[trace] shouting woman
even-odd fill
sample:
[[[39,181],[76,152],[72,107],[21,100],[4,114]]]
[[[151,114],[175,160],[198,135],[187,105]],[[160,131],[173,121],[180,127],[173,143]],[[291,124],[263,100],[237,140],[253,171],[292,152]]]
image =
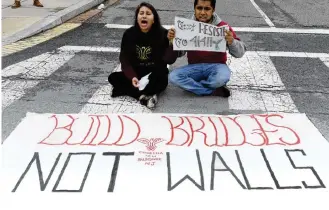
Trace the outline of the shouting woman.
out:
[[[162,27],[158,13],[151,4],[143,2],[137,7],[135,15],[135,24],[124,32],[121,44],[120,59],[122,72],[114,72],[109,75],[108,80],[113,87],[112,97],[127,95],[139,100],[141,104],[146,106],[149,108],[154,108],[157,102],[157,95],[164,91],[168,84],[168,72],[167,64],[171,64],[175,62],[178,56],[177,53],[173,51],[173,47],[167,38],[168,30]]]

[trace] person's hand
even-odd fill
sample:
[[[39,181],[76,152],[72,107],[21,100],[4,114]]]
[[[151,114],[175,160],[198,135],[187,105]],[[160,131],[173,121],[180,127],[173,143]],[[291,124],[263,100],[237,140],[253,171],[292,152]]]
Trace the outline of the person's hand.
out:
[[[172,41],[175,37],[175,30],[176,29],[172,28],[168,30],[167,38],[168,38],[171,43],[172,43]]]
[[[231,31],[227,30],[225,30],[225,40],[227,41],[228,45],[231,45],[232,44],[234,39],[233,34]]]
[[[132,85],[137,88],[139,87],[139,81],[135,76],[132,80]]]

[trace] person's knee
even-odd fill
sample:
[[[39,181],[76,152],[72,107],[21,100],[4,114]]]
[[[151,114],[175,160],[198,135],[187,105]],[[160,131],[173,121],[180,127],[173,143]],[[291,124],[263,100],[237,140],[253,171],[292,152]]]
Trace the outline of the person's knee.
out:
[[[231,73],[230,70],[227,69],[226,71],[226,69],[222,71],[219,71],[213,79],[213,80],[210,84],[210,88],[216,89],[217,88],[221,87],[227,84],[230,80]]]
[[[157,81],[154,81],[157,88],[156,89],[160,92],[164,91],[167,88],[168,84],[168,74],[161,74],[163,75],[159,75],[159,77],[155,80]]]
[[[108,77],[108,82],[111,84],[113,84],[113,73],[111,73]]]
[[[182,75],[177,71],[173,70],[175,71],[172,71],[169,75],[169,82],[175,85],[179,85],[180,84],[183,77],[183,75]]]
[[[155,73],[157,74],[152,73],[149,77],[148,80],[149,78],[149,82],[153,84],[154,83],[161,86],[167,84],[168,84],[168,73],[162,72],[160,73]]]
[[[112,72],[108,77],[108,81],[111,85],[115,86],[121,83],[122,83],[124,76],[122,72]]]
[[[177,79],[177,77],[176,72],[172,71],[172,73],[171,71],[168,77],[170,83],[175,84],[175,83]]]
[[[221,87],[225,85],[229,82],[230,78],[228,76],[224,75],[225,76],[216,77],[216,79],[210,84],[210,88],[216,89],[217,88]]]

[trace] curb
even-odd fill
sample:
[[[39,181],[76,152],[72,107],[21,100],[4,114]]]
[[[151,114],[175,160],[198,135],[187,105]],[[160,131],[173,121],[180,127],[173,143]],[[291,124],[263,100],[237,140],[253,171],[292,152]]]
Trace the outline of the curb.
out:
[[[104,10],[113,5],[119,2],[121,0],[106,0],[102,3],[106,6],[105,7],[104,9],[100,9],[96,8],[95,9],[91,9],[69,20],[65,23],[89,23],[95,20],[96,20],[101,17],[104,11]]]
[[[3,37],[2,45],[6,45],[34,35],[44,31],[52,28],[66,22],[67,21],[88,10],[105,1],[103,0],[83,0],[79,2],[79,3],[66,8],[52,15],[47,16],[47,17],[20,31],[8,37]]]
[[[3,45],[2,50],[2,57],[6,56],[11,55],[44,42],[54,38],[62,34],[72,30],[79,27],[84,23],[91,23],[96,20],[102,16],[104,10],[111,6],[115,5],[117,3],[121,0],[106,0],[102,3],[105,5],[104,9],[99,9],[95,7],[86,11],[67,21],[59,25],[44,31],[38,33],[29,37],[23,38],[22,39],[7,45]]]

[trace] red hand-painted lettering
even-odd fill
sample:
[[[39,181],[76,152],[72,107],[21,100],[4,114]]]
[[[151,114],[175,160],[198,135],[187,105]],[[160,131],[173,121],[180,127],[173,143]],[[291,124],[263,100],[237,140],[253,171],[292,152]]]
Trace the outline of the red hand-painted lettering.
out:
[[[190,117],[186,117],[187,122],[188,121],[191,131],[192,134],[191,139],[188,145],[189,146],[191,145],[194,139],[194,135],[195,133],[199,133],[203,135],[203,140],[205,145],[210,146],[207,143],[207,135],[206,133],[201,131],[205,127],[205,123],[201,118],[197,117],[192,117],[190,118],[198,119],[202,124],[200,128],[195,129],[190,119],[188,118]]]
[[[122,134],[118,141],[115,142],[114,145],[119,146],[125,146],[130,144],[136,141],[138,138],[140,134],[141,130],[140,126],[137,121],[127,116],[122,116],[132,121],[137,127],[137,133],[134,139],[127,143],[121,144],[119,144],[120,140],[121,142]],[[122,124],[122,132],[124,132],[124,124]]]
[[[98,144],[101,145],[113,146],[111,145],[119,146],[125,146],[131,144],[137,140],[140,134],[141,130],[139,123],[135,120],[129,117],[124,115],[123,117],[129,120],[135,124],[137,129],[137,131],[136,136],[132,139],[134,140],[129,141],[128,143],[124,143],[120,144],[119,141],[120,143],[123,139],[123,138],[125,131],[125,124],[123,119],[119,115],[118,117],[120,121],[121,133],[118,139],[113,143],[107,143],[108,139],[109,138],[106,138]]]
[[[102,141],[105,141],[108,137],[110,133],[111,125],[111,121],[109,117],[108,116],[98,115],[89,115],[89,116],[91,119],[91,124],[89,129],[83,141],[80,143],[81,145],[96,146],[98,145],[97,140],[98,135],[99,137],[99,131],[101,127],[101,125],[105,125],[101,123],[101,117],[106,117],[107,121],[106,122],[106,126],[102,126],[103,128],[107,128],[106,136],[105,137]],[[94,126],[95,121],[94,118],[95,116],[97,119],[97,125],[95,133],[91,140],[87,143],[88,138]]]
[[[122,139],[124,132],[124,124],[122,119],[119,115],[118,117],[120,121],[121,134],[120,135],[117,141],[116,142],[120,141]],[[113,143],[107,143],[105,142],[109,139],[108,138],[106,138],[100,142],[99,143],[98,145],[102,145],[111,146],[115,144]],[[109,129],[108,133],[109,135],[110,133],[110,129],[112,128],[112,124],[111,120],[109,120],[110,124],[109,122]],[[110,135],[106,136],[108,137]]]
[[[255,121],[259,127],[260,128],[254,129],[253,128],[254,133],[253,131],[252,134],[256,134],[260,136],[263,140],[263,142],[257,145],[249,142],[248,143],[254,146],[261,146],[268,145],[269,139],[267,135],[267,132],[275,132],[278,130],[265,131],[265,130],[260,122],[257,118],[256,115],[251,115],[250,117],[255,120]],[[262,115],[257,115],[260,116]]]
[[[283,116],[278,114],[272,114],[265,117],[267,118],[265,119],[266,123],[267,123],[275,127],[282,128],[289,130],[294,135],[296,139],[295,139],[292,141],[285,141],[282,136],[281,138],[280,136],[279,140],[283,143],[282,144],[288,145],[292,146],[290,145],[295,145],[300,144],[300,138],[297,133],[298,132],[296,132],[291,128],[284,126],[276,125],[270,122],[269,123],[269,118],[279,117],[279,118],[283,119]],[[274,144],[276,143],[269,143],[269,145]]]
[[[169,121],[170,125],[171,133],[171,138],[167,144],[168,145],[182,146],[188,143],[190,139],[190,134],[184,129],[179,127],[182,126],[184,123],[184,118],[182,117],[178,117],[181,121],[179,125],[174,126],[173,123],[169,117],[164,116],[161,118],[165,118]],[[177,130],[183,131],[186,135],[187,138],[186,138],[185,142],[180,144],[172,143],[174,141],[175,133],[176,129]],[[177,118],[176,116],[175,118]]]
[[[87,139],[87,138],[90,134],[94,124],[94,120],[95,121],[93,117],[91,115],[91,124],[89,129],[84,139],[81,143],[81,145],[87,145],[89,144],[85,144],[85,142]],[[78,144],[80,144],[79,142]]]
[[[225,146],[241,146],[245,144],[246,142],[246,136],[245,132],[240,124],[240,123],[237,122],[237,119],[240,117],[238,116],[234,118],[230,117],[227,117],[227,119],[229,119],[236,124],[241,132],[241,133],[243,137],[243,139],[241,143],[239,144],[229,144],[229,134],[225,125],[224,121],[221,119],[220,119],[223,124],[226,131],[226,139]],[[239,132],[237,131],[235,130],[235,132]]]
[[[213,126],[213,127],[215,131],[215,143],[211,145],[208,145],[212,147],[213,146],[220,146],[222,145],[218,145],[218,132],[217,128],[215,124],[211,118],[212,117],[208,117],[208,119]],[[226,138],[227,136],[227,129],[225,126]]]
[[[67,144],[67,143],[72,136],[73,135],[72,126],[77,118],[73,118],[71,115],[67,115],[71,120],[72,121],[68,124],[64,126],[60,127],[58,127],[59,124],[58,119],[56,115],[54,115],[49,118],[54,118],[55,120],[55,124],[54,128],[46,138],[39,142],[39,144],[52,145],[62,145]],[[56,137],[56,142],[52,143],[51,142],[47,142],[56,132],[57,131],[62,131],[67,132],[67,133],[63,139],[58,139],[60,138]]]

